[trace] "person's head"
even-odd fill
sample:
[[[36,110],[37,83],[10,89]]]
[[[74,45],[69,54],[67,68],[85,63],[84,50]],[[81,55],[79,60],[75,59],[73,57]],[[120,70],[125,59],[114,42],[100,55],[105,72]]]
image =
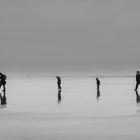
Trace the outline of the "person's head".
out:
[[[139,74],[139,71],[135,72],[138,74]]]
[[[60,79],[60,77],[58,76],[55,77],[58,79]]]

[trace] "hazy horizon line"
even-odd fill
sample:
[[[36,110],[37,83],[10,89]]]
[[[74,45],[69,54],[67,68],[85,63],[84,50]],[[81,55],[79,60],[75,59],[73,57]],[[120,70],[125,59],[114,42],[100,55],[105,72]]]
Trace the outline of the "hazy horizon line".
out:
[[[19,75],[7,75],[7,77],[22,77],[33,78],[37,77],[36,78],[42,77],[41,78],[45,77],[44,78],[50,77],[54,77],[58,76],[63,77],[70,77],[68,78],[75,77],[80,77],[78,78],[82,77],[95,78],[97,77],[102,78],[125,78],[130,77],[128,78],[135,77],[135,75],[134,74],[128,75],[122,75],[124,74],[116,75],[118,74],[114,75],[116,74],[110,75],[103,74],[101,75],[93,75],[91,74],[87,75],[89,74],[85,75],[87,74],[83,75],[85,74],[81,75],[73,75],[75,74],[71,75],[73,74],[69,75],[67,75],[63,74],[65,75],[62,74],[58,75],[60,74],[49,75],[45,74],[47,75],[43,74],[45,75],[36,75],[26,74],[23,74]]]

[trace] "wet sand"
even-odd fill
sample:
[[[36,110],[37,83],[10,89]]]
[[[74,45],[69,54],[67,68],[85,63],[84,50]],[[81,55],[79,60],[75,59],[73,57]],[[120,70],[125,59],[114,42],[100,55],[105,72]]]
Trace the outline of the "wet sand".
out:
[[[127,116],[107,117],[99,117],[85,116],[70,114],[45,114],[23,113],[5,113],[0,116],[0,133],[1,139],[6,140],[19,140],[17,139],[36,140],[40,139],[43,140],[50,139],[57,140],[72,140],[70,139],[77,140],[83,140],[87,139],[90,140],[94,139],[101,140],[112,140],[116,139],[123,140],[129,140],[133,139],[136,140],[140,139],[139,126],[140,128],[140,116],[138,115]]]
[[[133,89],[135,82],[133,78],[107,78],[101,79],[101,86],[100,90],[101,94],[98,100],[96,97],[97,95],[96,87],[96,83],[94,78],[62,78],[62,99],[58,104],[57,97],[57,93],[58,95],[56,80],[55,78],[48,78],[38,79],[30,78],[18,79],[12,78],[8,80],[6,96],[7,94],[7,105],[5,108],[1,108],[0,117],[0,136],[2,140],[20,140],[24,139],[29,140],[37,140],[39,139],[44,140],[48,139],[49,140],[94,140],[92,139],[101,140],[140,140],[139,126],[140,128],[140,110],[139,103],[136,102],[136,97],[135,93]]]

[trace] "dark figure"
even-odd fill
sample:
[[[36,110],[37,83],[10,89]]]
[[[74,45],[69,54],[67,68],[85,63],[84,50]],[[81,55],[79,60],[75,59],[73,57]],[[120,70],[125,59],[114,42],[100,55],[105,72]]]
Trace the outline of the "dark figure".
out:
[[[135,92],[137,90],[140,83],[140,72],[138,70],[136,73],[136,83]]]
[[[100,80],[97,78],[96,78],[97,90],[99,89],[100,84]]]
[[[56,77],[57,79],[58,90],[61,90],[61,78],[58,76]]]
[[[3,91],[5,95],[6,87],[5,89],[6,81],[6,77],[7,79],[6,75],[5,75],[1,73],[0,74],[0,89],[2,85],[3,87]]]
[[[140,95],[139,95],[137,90],[135,91],[136,95],[136,102],[139,103],[140,103]]]
[[[61,101],[61,90],[58,90],[58,103],[62,102]]]

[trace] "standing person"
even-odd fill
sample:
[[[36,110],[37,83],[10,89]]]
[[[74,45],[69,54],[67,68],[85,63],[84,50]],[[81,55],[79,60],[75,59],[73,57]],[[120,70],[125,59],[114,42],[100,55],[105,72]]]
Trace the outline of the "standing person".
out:
[[[96,79],[97,88],[99,91],[100,81],[97,77]]]
[[[56,77],[57,79],[58,90],[61,90],[61,78],[58,76]]]
[[[99,99],[100,95],[100,89],[99,88],[100,84],[100,80],[97,78],[96,78],[97,90],[97,99]]]
[[[136,83],[135,92],[137,90],[140,83],[140,72],[138,70],[136,73]]]

